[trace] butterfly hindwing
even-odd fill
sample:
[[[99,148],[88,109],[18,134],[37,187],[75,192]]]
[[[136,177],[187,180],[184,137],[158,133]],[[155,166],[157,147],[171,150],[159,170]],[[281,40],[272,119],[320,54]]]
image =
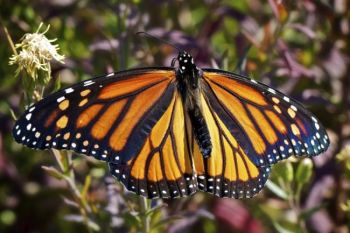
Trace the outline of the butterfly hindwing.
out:
[[[310,113],[300,104],[277,91],[265,85],[240,75],[213,69],[204,69],[203,76],[204,80],[203,84],[207,98],[212,107],[219,117],[239,143],[254,164],[261,166],[269,165],[293,155],[301,156],[302,155],[313,156],[321,153],[328,147],[329,141],[326,131],[319,123],[315,116]]]
[[[163,114],[169,105],[176,87],[175,82],[175,73],[173,69],[162,69],[148,68],[116,73],[82,82],[53,94],[40,101],[36,104],[28,108],[16,124],[13,131],[15,140],[30,147],[42,149],[51,148],[72,150],[84,154],[91,155],[98,159],[117,163],[127,161],[137,154],[151,129]]]
[[[124,164],[109,163],[111,173],[124,184],[127,189],[149,198],[154,198],[158,197],[165,198],[174,198],[193,194],[197,189],[186,135],[185,130],[185,120],[184,109],[180,93],[174,92],[170,103],[166,110],[152,129],[141,149],[140,153],[128,161]]]
[[[200,190],[215,194],[215,195],[220,197],[243,198],[251,197],[258,193],[263,187],[267,179],[270,172],[270,166],[257,166],[245,152],[235,138],[229,131],[227,127],[214,110],[206,98],[202,95],[201,97],[202,109],[204,117],[208,126],[211,138],[212,148],[211,156],[208,158],[204,158],[200,152],[197,144],[195,142],[193,149],[194,164],[197,175],[198,187]]]

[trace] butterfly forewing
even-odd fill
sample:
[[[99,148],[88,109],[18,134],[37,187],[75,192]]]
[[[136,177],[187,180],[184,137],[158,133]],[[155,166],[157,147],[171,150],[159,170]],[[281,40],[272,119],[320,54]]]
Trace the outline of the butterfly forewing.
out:
[[[313,156],[325,151],[329,144],[329,140],[326,131],[319,123],[315,116],[308,112],[305,108],[295,101],[275,90],[269,87],[240,75],[211,69],[206,69],[203,74],[204,82],[204,91],[212,109],[217,113],[219,117],[239,143],[246,153],[255,164],[261,166],[272,164],[293,155],[301,156],[302,155]]]
[[[30,147],[44,149],[48,148],[69,149],[81,153],[94,156],[95,158],[108,161],[119,162],[127,161],[139,151],[152,127],[164,113],[171,100],[176,87],[174,83],[175,79],[175,72],[170,69],[158,70],[150,69],[137,70],[112,74],[80,83],[49,96],[30,107],[26,111],[17,122],[14,128],[13,133],[15,140]]]

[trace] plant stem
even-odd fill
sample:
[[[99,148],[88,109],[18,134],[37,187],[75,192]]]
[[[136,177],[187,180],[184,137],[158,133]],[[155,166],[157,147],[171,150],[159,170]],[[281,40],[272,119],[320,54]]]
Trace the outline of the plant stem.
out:
[[[296,211],[298,215],[298,222],[300,226],[301,231],[304,232],[308,232],[306,227],[305,220],[306,219],[301,218],[301,211],[302,213],[301,206],[301,200],[300,202],[302,187],[298,185],[294,198],[296,208],[295,212]]]
[[[64,174],[65,180],[74,198],[77,202],[79,205],[79,210],[83,218],[83,221],[87,229],[87,233],[91,233],[93,232],[89,224],[88,212],[89,213],[91,213],[91,209],[84,197],[82,195],[76,184],[74,170],[73,171],[73,166],[72,155],[68,153],[69,154],[64,154],[60,152],[61,151],[55,149],[51,149],[52,152],[56,160],[56,161],[62,172]],[[41,90],[42,91],[39,91],[40,87],[40,85],[36,86],[38,90],[37,102],[43,98],[44,90],[44,85],[42,85]],[[47,73],[47,80],[51,80],[51,68]],[[29,96],[29,93],[26,94]]]
[[[72,162],[71,155],[64,155],[59,151],[55,149],[51,149],[58,164],[61,170],[65,175],[65,180],[68,185],[69,188],[80,207],[79,209],[81,214],[83,218],[84,223],[87,228],[88,233],[92,233],[92,231],[89,225],[88,215],[91,211],[91,209],[82,196],[80,191],[77,186],[75,180],[75,176]],[[65,160],[66,160],[67,165],[62,162],[62,156],[66,156]]]
[[[141,211],[140,215],[141,219],[141,229],[143,233],[149,233],[150,231],[150,219],[148,214],[147,213],[148,209],[149,211],[149,206],[147,198],[140,196],[140,205]]]
[[[11,48],[13,53],[16,55],[18,54],[12,39],[7,29],[7,27],[2,24],[1,20],[0,20],[2,27],[7,39],[9,44]]]

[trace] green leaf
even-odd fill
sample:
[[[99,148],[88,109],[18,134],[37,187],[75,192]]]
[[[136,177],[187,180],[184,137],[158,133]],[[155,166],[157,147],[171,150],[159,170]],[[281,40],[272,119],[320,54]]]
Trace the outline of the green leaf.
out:
[[[181,219],[184,217],[179,215],[174,215],[172,216],[171,216],[167,218],[165,218],[159,221],[152,226],[151,229],[154,229],[170,223]]]
[[[55,78],[54,89],[53,87],[53,92],[55,92],[61,89],[61,80],[60,82],[61,78],[59,77],[58,76],[56,80]]]
[[[79,204],[75,201],[65,197],[62,197],[65,204],[67,204],[69,206],[79,209]]]
[[[293,172],[294,174],[293,167],[290,161],[284,161],[279,163],[274,166],[274,171],[278,176],[278,177],[282,178],[285,183],[287,183],[292,182],[294,177]]]
[[[167,207],[167,204],[163,203],[161,204],[156,206],[146,211],[145,215],[148,216],[154,214],[156,212],[161,210],[162,208]]]
[[[124,212],[122,216],[124,220],[126,225],[130,227],[134,227],[141,228],[139,227],[143,224],[141,224],[141,220],[139,216],[140,215],[137,215],[133,212]]]
[[[297,232],[288,229],[281,225],[277,222],[273,222],[273,224],[276,229],[279,233],[295,233]]]
[[[15,113],[11,107],[10,109],[10,113],[13,119],[13,120],[17,121],[18,118],[17,117]]]
[[[312,173],[313,166],[312,161],[310,158],[304,158],[299,164],[297,168],[296,175],[296,180],[298,183],[298,185],[302,185],[306,183],[310,180]]]
[[[281,188],[276,184],[269,180],[266,183],[266,187],[275,194],[281,198],[287,200],[288,198],[288,194]]]
[[[88,224],[89,228],[90,228],[95,231],[100,231],[100,228],[98,224],[93,221],[89,219],[88,222]]]
[[[51,151],[55,157],[55,158],[61,169],[63,173],[67,174],[69,171],[69,158],[67,157],[67,153],[65,153],[61,151],[55,149],[51,149]]]
[[[95,231],[100,231],[100,229],[99,225],[90,219],[87,219],[80,215],[67,215],[63,218],[67,221],[71,222],[75,222],[80,223],[86,225],[87,223],[87,227]]]
[[[57,179],[61,180],[65,178],[65,175],[53,167],[43,166],[42,165],[42,169],[46,171],[44,172],[46,172],[51,176]]]
[[[91,184],[91,175],[87,175],[85,179],[84,186],[81,194],[84,199],[85,199],[88,191]]]

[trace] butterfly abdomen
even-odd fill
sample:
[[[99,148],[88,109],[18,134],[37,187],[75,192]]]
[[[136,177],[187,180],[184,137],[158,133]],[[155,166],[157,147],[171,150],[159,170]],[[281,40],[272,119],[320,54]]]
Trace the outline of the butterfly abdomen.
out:
[[[194,135],[199,146],[201,152],[204,158],[206,158],[210,156],[211,155],[212,147],[211,139],[208,127],[207,126],[206,122],[200,109],[197,105],[195,108],[188,111],[188,112],[191,122],[194,134]]]
[[[190,119],[192,130],[201,152],[204,158],[210,157],[212,150],[212,146],[211,139],[208,127],[200,107],[201,106],[200,99],[201,88],[199,84],[199,80],[201,77],[201,70],[194,64],[192,56],[184,51],[179,53],[178,58],[179,64],[179,68],[177,74],[178,88],[187,111],[188,115]]]

